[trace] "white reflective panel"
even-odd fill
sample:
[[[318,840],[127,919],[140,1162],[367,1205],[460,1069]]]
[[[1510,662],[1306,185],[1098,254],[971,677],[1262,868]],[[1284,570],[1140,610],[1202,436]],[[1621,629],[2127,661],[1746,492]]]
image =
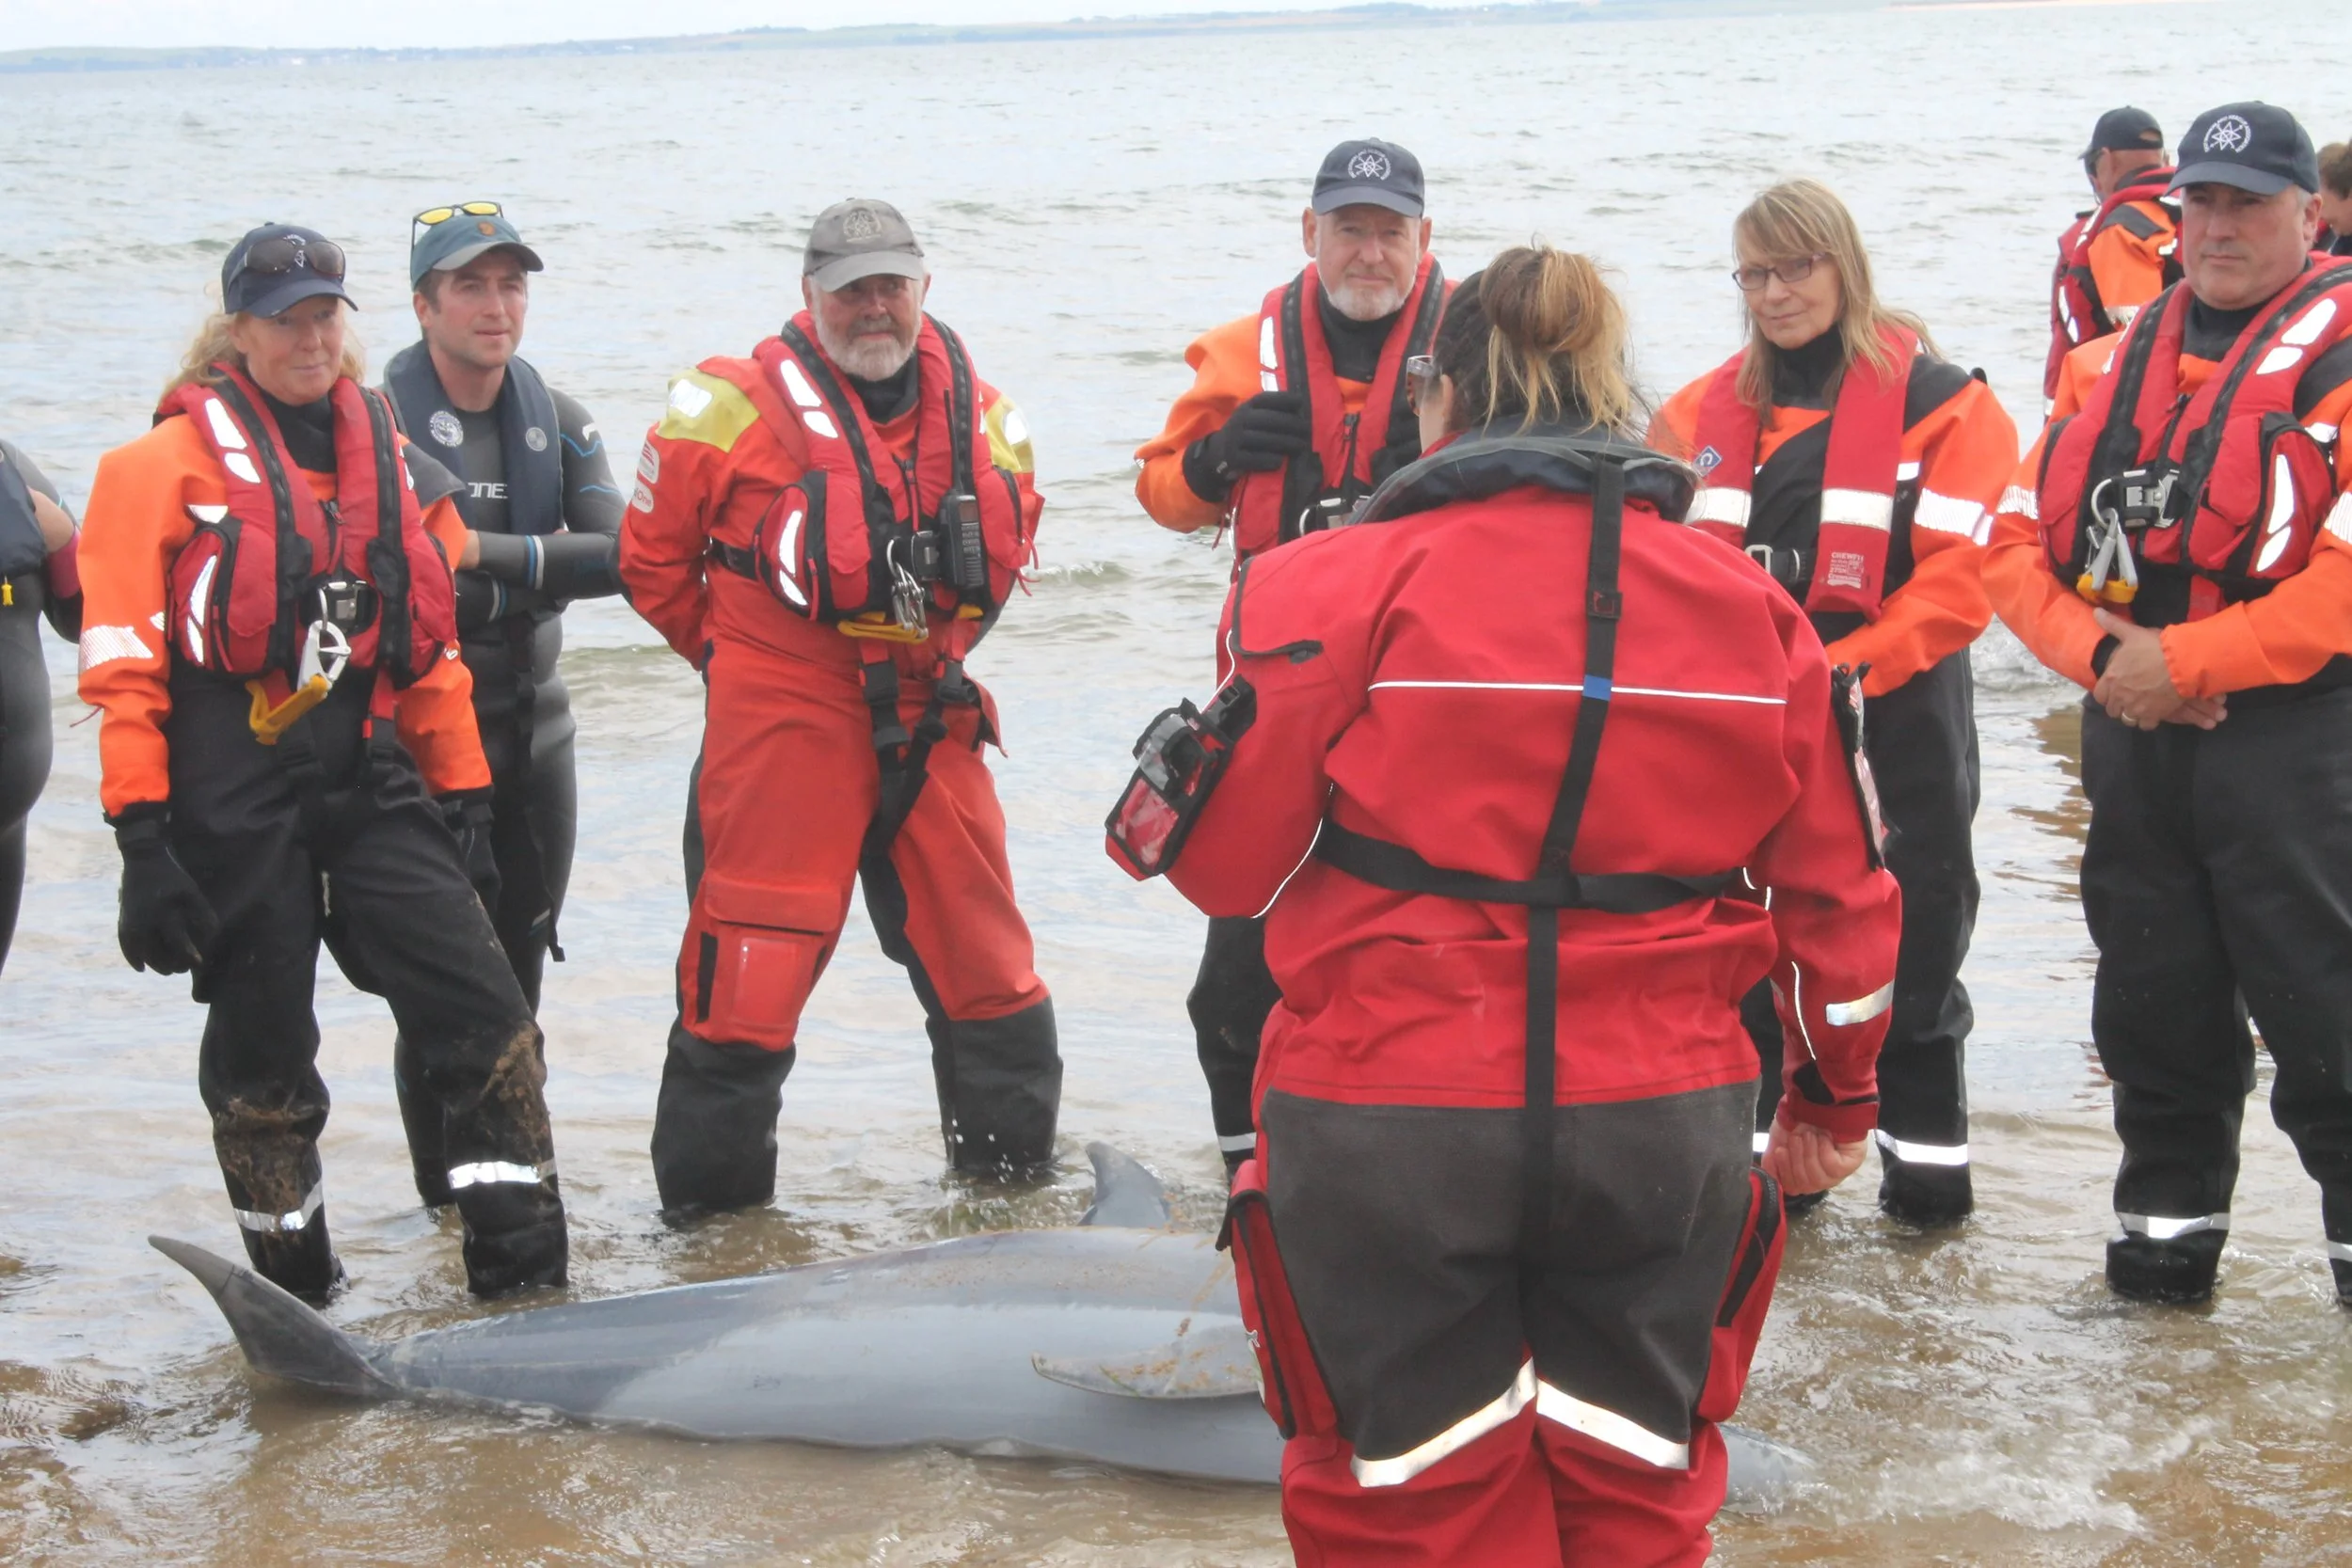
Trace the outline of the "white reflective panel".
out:
[[[202,632],[203,608],[220,559],[215,556],[206,560],[189,594],[184,634],[191,660],[200,666],[205,657]]]
[[[2338,439],[2339,428],[2335,423],[2314,422],[2305,425],[2306,431],[2315,439],[2324,444],[2333,444]]]
[[[1700,488],[1693,499],[1687,520],[1692,523],[1718,522],[1744,531],[1748,526],[1751,499],[1750,492],[1721,485],[1708,485]]]
[[[231,451],[224,454],[224,465],[233,475],[250,483],[261,483],[261,477],[250,458],[241,451]]]
[[[1896,1139],[1882,1129],[1874,1131],[1874,1137],[1883,1151],[1904,1163],[1952,1167],[1966,1166],[1969,1163],[1969,1145],[1942,1146]]]
[[[1228,1153],[1254,1152],[1256,1146],[1256,1136],[1255,1132],[1233,1135],[1222,1135],[1217,1139],[1220,1151]]]
[[[312,1187],[305,1196],[299,1209],[280,1214],[232,1209],[236,1221],[242,1228],[261,1233],[297,1232],[304,1228],[323,1205],[323,1181]]]
[[[1621,1415],[1581,1400],[1547,1383],[1537,1383],[1536,1404],[1537,1415],[1661,1469],[1687,1470],[1690,1465],[1689,1446],[1654,1433]]]
[[[1972,500],[1949,496],[1923,488],[1919,495],[1914,519],[1916,525],[1931,530],[1973,538],[1982,515],[1982,507]]]
[[[2282,345],[2273,347],[2258,365],[2254,373],[2258,375],[2268,375],[2281,372],[2299,364],[2304,356],[2303,349]]]
[[[1025,444],[1029,440],[1029,434],[1025,416],[1018,407],[1008,404],[1000,421],[1000,426],[1006,444],[1016,448]]]
[[[2124,1233],[2159,1241],[2169,1241],[2210,1230],[2225,1231],[2230,1227],[2231,1216],[2227,1211],[2201,1216],[2179,1217],[2133,1214],[2117,1212],[2117,1218]]]
[[[2010,485],[2005,491],[1999,503],[1999,510],[2004,513],[2021,515],[2030,520],[2038,520],[2038,494],[2033,490],[2020,485]]]
[[[2119,328],[2127,327],[2139,312],[2142,307],[2137,305],[2118,305],[2107,308],[2107,313]]]
[[[795,404],[803,410],[821,407],[821,399],[795,362],[786,359],[779,362],[780,372],[786,390]]]
[[[2265,527],[2266,539],[2253,565],[2258,574],[2274,566],[2292,542],[2293,536],[2287,526],[2293,515],[2297,499],[2289,461],[2284,453],[2275,455],[2272,478],[2273,502]]]
[[[1891,978],[1887,983],[1869,994],[1850,1002],[1827,1004],[1824,1008],[1825,1021],[1835,1026],[1847,1026],[1867,1022],[1885,1012],[1891,1004],[1894,983]]]
[[[2337,311],[2336,302],[2330,298],[2323,298],[2311,308],[2303,317],[2282,333],[2279,341],[2281,344],[2306,348],[2313,343],[2332,321]]]
[[[1262,318],[1259,346],[1259,357],[1262,371],[1270,374],[1279,372],[1279,366],[1278,331],[1276,320],[1269,316]]]
[[[2352,1262],[2352,1243],[2329,1241],[2326,1244],[2326,1254],[2331,1260]]]
[[[78,644],[79,669],[84,673],[111,662],[121,660],[144,660],[153,657],[135,626],[94,626],[85,627]]]
[[[1769,1131],[1759,1131],[1752,1134],[1752,1152],[1756,1155],[1762,1155],[1769,1148],[1771,1135]]]
[[[839,439],[838,428],[827,413],[819,409],[804,410],[802,416],[805,426],[813,433],[826,439]]]
[[[1899,464],[1897,474],[1899,483],[1915,480],[1919,477],[1921,470],[1921,464],[1915,461],[1906,461]]]
[[[710,392],[689,380],[681,379],[672,385],[668,401],[671,406],[689,420],[697,417],[709,406],[714,400]]]
[[[1820,520],[1825,525],[1853,526],[1882,531],[1891,531],[1892,497],[1873,492],[1840,488],[1828,488],[1823,491],[1820,509]]]
[[[1432,1438],[1401,1455],[1372,1461],[1359,1456],[1351,1459],[1351,1469],[1359,1484],[1369,1489],[1401,1484],[1514,1418],[1536,1395],[1536,1380],[1532,1361],[1523,1366],[1504,1393]]]
[[[2325,525],[2328,532],[2348,543],[2352,543],[2352,491],[2347,491],[2339,497],[2329,513]]]
[[[783,531],[779,551],[777,586],[796,608],[805,609],[807,604],[805,595],[792,576],[797,557],[798,537],[805,517],[805,510],[796,508],[788,516]]]
[[[502,1162],[479,1162],[452,1166],[448,1173],[449,1186],[454,1191],[473,1186],[501,1183],[537,1184],[546,1177],[553,1175],[553,1163],[539,1166]]]
[[[189,504],[185,509],[191,517],[200,524],[218,523],[227,517],[229,510],[226,505],[210,505]]]
[[[215,436],[219,446],[231,451],[242,451],[247,448],[247,442],[220,400],[216,397],[206,400],[205,410]]]

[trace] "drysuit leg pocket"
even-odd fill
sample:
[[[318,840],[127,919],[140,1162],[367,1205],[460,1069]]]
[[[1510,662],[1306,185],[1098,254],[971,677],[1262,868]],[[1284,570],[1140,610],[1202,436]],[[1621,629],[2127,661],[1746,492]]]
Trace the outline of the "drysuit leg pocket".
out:
[[[1231,1251],[1235,1269],[1241,1313],[1260,1366],[1263,1403],[1285,1439],[1331,1437],[1337,1432],[1336,1413],[1322,1371],[1296,1307],[1276,1242],[1274,1226],[1265,1192],[1262,1159],[1252,1156],[1235,1173],[1218,1246]]]
[[[799,1018],[832,945],[831,931],[805,918],[810,899],[797,890],[767,887],[707,872],[700,884],[685,958],[691,973],[681,977],[695,1034],[719,1042],[754,1044],[773,1052],[793,1045]]]
[[[1719,1422],[1730,1418],[1739,1404],[1771,1301],[1786,1241],[1781,1193],[1773,1180],[1758,1168],[1749,1171],[1749,1206],[1719,1307],[1710,1341],[1710,1361],[1695,1411],[1700,1419]]]

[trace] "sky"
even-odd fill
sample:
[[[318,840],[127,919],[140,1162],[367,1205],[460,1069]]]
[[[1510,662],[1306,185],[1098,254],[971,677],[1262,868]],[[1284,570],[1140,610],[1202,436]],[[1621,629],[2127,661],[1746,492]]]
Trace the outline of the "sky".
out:
[[[989,23],[1059,20],[1072,17],[1326,8],[1346,0],[864,0],[853,8],[805,0],[699,0],[683,7],[648,6],[644,0],[331,0],[307,6],[256,6],[249,0],[0,0],[0,51],[63,46],[190,47],[224,44],[299,48],[493,45],[581,38],[619,38],[713,32],[759,25],[825,27],[879,23]]]

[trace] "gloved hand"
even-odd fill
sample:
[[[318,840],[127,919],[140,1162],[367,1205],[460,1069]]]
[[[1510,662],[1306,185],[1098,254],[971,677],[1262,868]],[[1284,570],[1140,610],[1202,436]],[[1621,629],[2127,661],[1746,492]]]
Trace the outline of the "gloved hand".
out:
[[[1308,422],[1306,395],[1296,391],[1262,391],[1240,404],[1215,434],[1195,443],[1185,453],[1185,480],[1206,499],[1221,499],[1243,473],[1274,471],[1291,459],[1312,450],[1312,436]],[[1206,483],[1216,494],[1200,489]]]
[[[501,888],[501,878],[496,862],[492,839],[492,791],[487,788],[454,792],[438,798],[445,822],[457,842],[462,865],[485,911],[495,911]]]
[[[219,919],[193,879],[171,853],[167,838],[167,808],[161,802],[134,805],[111,819],[123,863],[119,897],[119,943],[125,959],[135,970],[170,975],[183,974],[202,963],[220,932]]]

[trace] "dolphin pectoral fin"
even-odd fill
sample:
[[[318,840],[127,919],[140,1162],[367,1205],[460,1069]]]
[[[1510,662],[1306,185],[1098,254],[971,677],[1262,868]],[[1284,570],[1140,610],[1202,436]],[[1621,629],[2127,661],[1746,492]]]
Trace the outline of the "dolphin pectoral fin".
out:
[[[1033,1369],[1047,1380],[1089,1392],[1150,1400],[1200,1400],[1260,1395],[1258,1362],[1238,1319],[1221,1319],[1192,1327],[1169,1343],[1137,1356],[1110,1358],[1031,1356]]]
[[[1161,1183],[1141,1164],[1106,1143],[1089,1142],[1086,1150],[1094,1170],[1095,1198],[1080,1222],[1080,1226],[1155,1229],[1168,1227],[1173,1222]]]
[[[363,1347],[297,1299],[243,1264],[229,1261],[190,1243],[151,1235],[150,1244],[188,1270],[214,1298],[232,1330],[248,1362],[259,1371],[310,1386],[362,1397],[386,1397],[401,1391],[374,1367]]]
[[[1726,1449],[1727,1475],[1725,1508],[1736,1513],[1773,1513],[1787,1506],[1797,1490],[1817,1479],[1816,1464],[1802,1452],[1745,1428],[1725,1423],[1719,1428]]]

